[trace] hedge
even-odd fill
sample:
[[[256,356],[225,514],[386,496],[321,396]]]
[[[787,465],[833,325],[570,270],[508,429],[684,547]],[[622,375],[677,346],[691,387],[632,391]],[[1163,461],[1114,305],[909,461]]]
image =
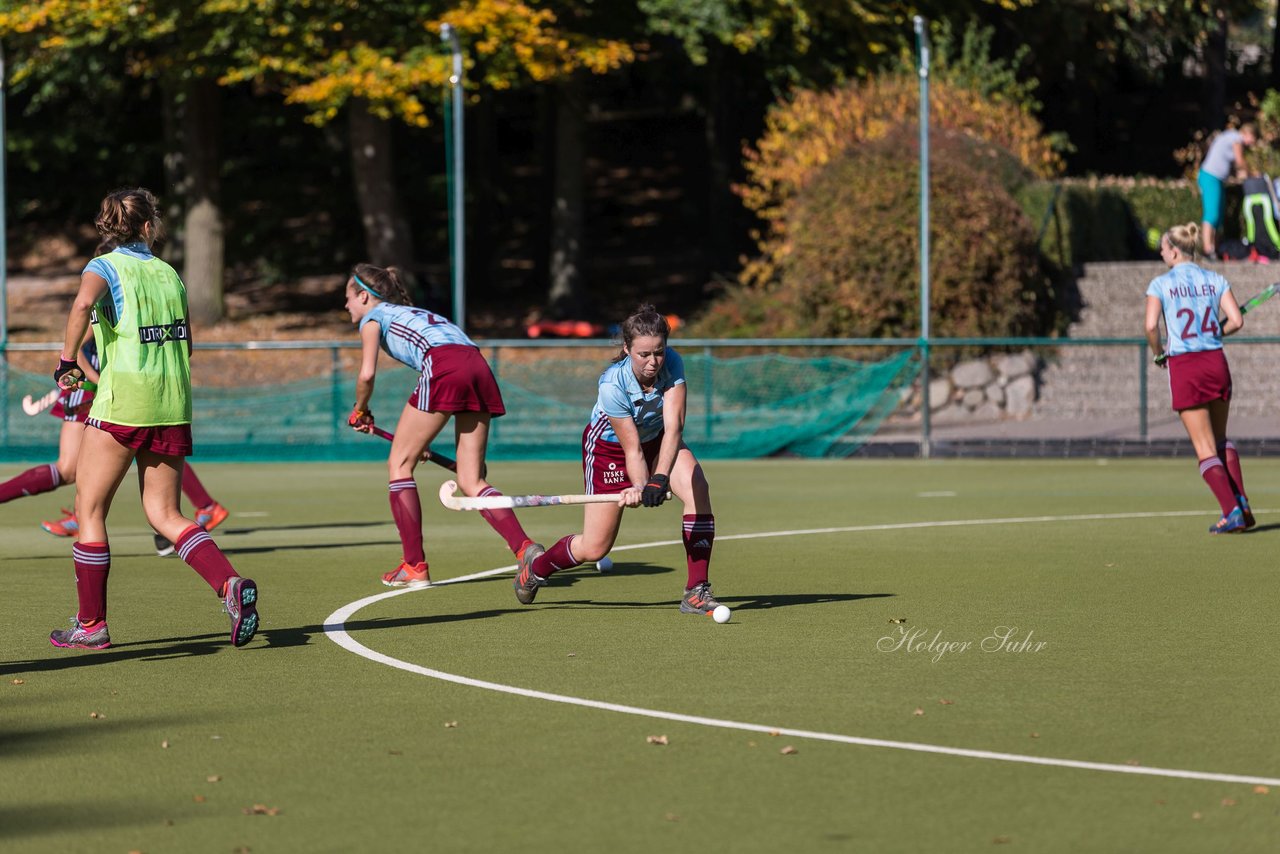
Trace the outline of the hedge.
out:
[[[1191,181],[1132,178],[1104,178],[1033,182],[1016,190],[1014,195],[1026,215],[1037,226],[1041,253],[1058,269],[1073,270],[1088,262],[1149,259],[1159,256],[1148,244],[1148,232],[1160,233],[1174,224],[1201,221],[1201,209],[1198,190]],[[1242,194],[1239,184],[1228,184],[1225,196],[1223,238],[1239,238],[1242,232],[1241,213]]]

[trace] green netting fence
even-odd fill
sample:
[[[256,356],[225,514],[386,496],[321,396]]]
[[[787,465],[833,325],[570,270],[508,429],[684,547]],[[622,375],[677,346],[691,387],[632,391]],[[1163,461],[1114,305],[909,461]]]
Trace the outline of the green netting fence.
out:
[[[877,361],[835,357],[806,358],[772,353],[726,357],[713,355],[704,350],[683,351],[689,390],[686,441],[701,458],[747,458],[786,454],[815,457],[851,454],[894,408],[919,371],[919,353],[911,348]],[[338,370],[335,350],[334,372],[285,384],[196,387],[193,425],[197,460],[352,460],[385,458],[388,444],[379,438],[354,433],[344,423],[354,397],[354,372]],[[580,436],[595,400],[596,382],[612,351],[598,347],[556,351],[555,356],[505,348],[486,351],[501,386],[509,414],[492,422],[489,456],[493,459],[568,460],[580,457]],[[6,404],[0,423],[0,459],[10,461],[45,460],[55,455],[60,421],[45,414],[27,417],[20,404],[25,396],[39,397],[51,389],[49,377],[9,368],[1,378]],[[392,431],[417,375],[383,358],[371,407],[380,426]],[[435,443],[436,449],[451,454],[453,439],[451,427]]]

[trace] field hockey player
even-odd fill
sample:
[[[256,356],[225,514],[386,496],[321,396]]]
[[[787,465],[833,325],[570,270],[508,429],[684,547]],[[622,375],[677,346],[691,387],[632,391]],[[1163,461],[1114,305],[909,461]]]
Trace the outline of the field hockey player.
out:
[[[117,249],[88,263],[68,316],[62,354],[52,377],[61,388],[74,389],[82,383],[86,374],[74,359],[91,324],[102,364],[98,392],[91,406],[76,471],[79,541],[73,548],[78,607],[70,629],[52,631],[49,642],[61,648],[103,649],[112,645],[107,624],[107,585],[111,562],[106,523],[109,507],[127,471],[136,459],[143,509],[151,527],[174,542],[179,555],[209,584],[222,600],[231,621],[230,642],[239,648],[254,638],[259,622],[256,583],[238,575],[206,530],[180,514],[179,487],[185,457],[192,453],[190,360],[191,342],[185,289],[175,270],[150,251],[162,232],[157,200],[147,189],[135,188],[115,191],[103,199],[95,223],[100,234],[115,241]]]
[[[668,347],[669,322],[650,305],[643,305],[621,324],[622,349],[599,379],[597,401],[581,440],[585,486],[587,494],[617,494],[617,502],[585,505],[582,533],[563,537],[543,554],[540,548],[526,551],[513,584],[518,602],[529,605],[552,573],[602,558],[610,552],[618,533],[624,508],[661,506],[670,490],[684,505],[682,536],[687,562],[687,582],[679,606],[682,613],[710,614],[721,604],[714,598],[707,574],[716,530],[708,484],[700,465],[683,440],[687,390],[682,359],[676,351]]]
[[[401,414],[392,439],[388,463],[390,508],[402,543],[402,563],[382,576],[383,584],[394,587],[422,587],[430,584],[429,567],[424,553],[421,503],[413,473],[424,452],[452,417],[455,425],[457,481],[467,496],[501,496],[483,477],[490,420],[506,412],[496,380],[479,349],[462,329],[442,316],[413,306],[396,270],[361,263],[354,268],[345,285],[345,306],[360,333],[362,353],[356,388],[356,401],[347,423],[359,432],[374,431],[374,416],[368,406],[374,390],[379,349],[421,374]],[[530,540],[511,509],[482,510],[483,517],[504,540],[518,559],[541,546]]]
[[[1161,257],[1171,270],[1152,280],[1146,292],[1145,334],[1157,366],[1168,368],[1173,409],[1178,413],[1197,454],[1200,473],[1219,503],[1223,515],[1208,531],[1215,534],[1242,532],[1256,525],[1244,488],[1242,471],[1237,450],[1226,436],[1233,383],[1221,339],[1242,329],[1244,318],[1227,281],[1219,274],[1204,269],[1193,263],[1199,236],[1195,222],[1170,228],[1160,239]],[[1168,344],[1161,346],[1159,325],[1163,318]]]

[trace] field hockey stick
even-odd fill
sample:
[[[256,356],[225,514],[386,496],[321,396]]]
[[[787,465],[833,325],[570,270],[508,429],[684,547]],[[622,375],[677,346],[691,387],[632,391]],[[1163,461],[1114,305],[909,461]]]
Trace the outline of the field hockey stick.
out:
[[[525,495],[509,495],[478,497],[456,496],[457,484],[453,481],[447,481],[440,486],[439,495],[441,503],[447,508],[460,511],[527,508],[552,506],[617,503],[619,496],[615,494]]]
[[[24,396],[21,403],[25,413],[30,416],[34,416],[44,411],[53,405],[58,399],[60,394],[60,390],[56,389],[47,393],[43,396],[37,399],[33,399],[31,395]]]
[[[1275,295],[1280,286],[1280,282],[1276,282],[1268,286],[1262,291],[1242,305],[1240,308],[1242,315],[1247,313],[1252,309],[1262,304]]]
[[[457,473],[457,465],[456,461],[446,456],[434,452],[429,449],[424,450],[421,459],[432,462],[452,472]],[[370,430],[374,434],[391,442],[394,438],[394,434],[373,425]],[[481,476],[485,477],[487,473],[487,466],[482,464]]]

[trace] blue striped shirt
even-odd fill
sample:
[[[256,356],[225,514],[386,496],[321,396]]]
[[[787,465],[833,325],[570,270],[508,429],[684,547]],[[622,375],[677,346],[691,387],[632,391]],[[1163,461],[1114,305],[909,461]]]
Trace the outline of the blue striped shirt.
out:
[[[1224,276],[1190,263],[1180,263],[1164,274],[1152,280],[1145,294],[1160,299],[1167,334],[1166,353],[1171,356],[1192,352],[1210,351],[1223,348],[1219,320],[1221,296],[1231,288]]]
[[[382,348],[390,355],[414,370],[422,370],[429,350],[433,347],[448,345],[476,346],[463,330],[444,317],[424,309],[381,301],[360,320],[360,330],[369,322],[376,322],[380,328]]]
[[[82,271],[95,273],[107,281],[108,287],[109,301],[105,299],[99,301],[95,310],[102,310],[108,314],[108,321],[113,325],[117,322],[124,310],[124,294],[118,272],[110,262],[110,254],[122,253],[144,261],[154,257],[149,247],[144,242],[135,242],[116,247],[112,252],[92,259]]]
[[[637,426],[641,442],[649,441],[664,432],[663,405],[665,391],[686,382],[683,361],[674,349],[666,347],[665,359],[652,390],[648,392],[643,391],[627,357],[607,367],[599,379],[598,399],[591,415],[591,423],[594,433],[598,429],[601,440],[618,443],[618,438],[608,418],[632,418]]]

